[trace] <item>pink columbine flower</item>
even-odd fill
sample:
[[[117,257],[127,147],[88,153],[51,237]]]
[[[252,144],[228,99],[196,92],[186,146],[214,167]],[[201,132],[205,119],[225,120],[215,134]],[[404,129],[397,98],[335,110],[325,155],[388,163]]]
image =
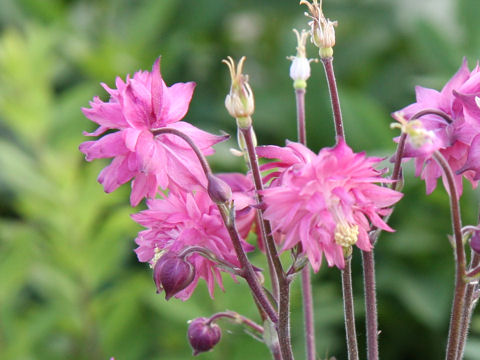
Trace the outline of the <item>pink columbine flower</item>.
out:
[[[290,142],[283,148],[273,146],[261,147],[257,150],[262,157],[280,159],[274,163],[278,170],[274,173],[276,178],[268,189],[264,190],[263,197],[266,208],[264,216],[273,223],[273,230],[283,234],[282,251],[289,249],[300,243],[314,270],[319,271],[323,253],[330,266],[344,267],[344,248],[348,249],[355,244],[362,250],[369,251],[372,247],[367,232],[374,226],[387,231],[393,231],[380,217],[391,213],[390,207],[402,197],[402,193],[374,184],[391,182],[381,177],[382,173],[372,168],[383,159],[372,157],[368,157],[363,153],[354,153],[342,140],[333,148],[322,149],[317,155],[303,145]]]
[[[412,116],[421,111],[430,109],[442,111],[451,117],[451,123],[439,116],[431,114],[419,117],[415,124],[417,128],[422,125],[424,131],[420,135],[428,134],[424,146],[415,146],[415,140],[407,141],[404,158],[415,158],[416,174],[425,180],[428,195],[436,188],[437,179],[442,176],[442,171],[438,164],[431,158],[434,151],[438,151],[445,157],[452,169],[456,174],[455,179],[459,197],[462,192],[462,174],[476,187],[480,176],[480,109],[476,103],[476,97],[480,95],[480,68],[478,64],[471,72],[465,59],[462,65],[455,75],[450,79],[440,92],[435,90],[418,86],[416,88],[416,102],[395,113],[394,117],[401,122],[401,118],[409,120]]]
[[[205,191],[199,190],[194,193],[189,193],[182,191],[172,190],[167,197],[147,200],[148,209],[131,216],[135,221],[149,229],[141,231],[135,241],[139,246],[135,251],[140,262],[149,262],[153,268],[156,262],[165,252],[178,254],[188,247],[199,246],[214,254],[219,259],[238,267],[240,266],[232,244],[217,207],[211,200]],[[203,278],[207,283],[210,294],[213,298],[215,281],[222,289],[222,282],[220,270],[213,261],[212,261],[196,253],[188,256],[188,261],[195,267],[195,278],[189,286],[175,295],[182,300],[188,299],[197,285],[199,278]],[[251,251],[253,247],[245,242],[243,242],[245,250]]]
[[[212,145],[225,139],[224,137],[214,136],[180,120],[186,115],[195,87],[193,82],[175,84],[167,87],[160,74],[160,57],[155,62],[151,73],[147,71],[136,72],[133,77],[127,76],[125,83],[120,77],[116,79],[116,89],[110,89],[107,85],[101,84],[110,95],[109,102],[103,102],[96,96],[90,104],[91,108],[82,108],[86,117],[99,125],[96,131],[84,134],[88,136],[97,136],[114,129],[119,131],[109,133],[97,140],[82,143],[79,148],[86,156],[87,161],[100,158],[113,158],[112,163],[100,172],[98,180],[109,193],[133,178],[130,203],[135,206],[145,197],[154,198],[159,188],[166,189],[172,182],[187,189],[200,185],[206,186],[206,179],[192,150],[183,140],[173,135],[164,135],[154,136],[152,130],[167,127],[176,129],[191,137],[206,156],[214,152]]]

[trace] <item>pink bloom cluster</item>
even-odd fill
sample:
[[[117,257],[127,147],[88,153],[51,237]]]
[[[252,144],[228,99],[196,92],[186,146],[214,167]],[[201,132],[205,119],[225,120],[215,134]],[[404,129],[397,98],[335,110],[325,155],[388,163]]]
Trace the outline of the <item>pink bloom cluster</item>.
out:
[[[113,158],[111,164],[102,170],[97,180],[103,185],[106,192],[111,192],[123,184],[133,179],[130,200],[132,206],[136,206],[145,197],[154,198],[160,188],[166,189],[173,183],[188,190],[206,186],[206,180],[198,161],[189,146],[181,139],[172,135],[163,135],[155,136],[151,131],[165,127],[177,129],[190,136],[204,154],[208,155],[214,152],[212,146],[226,138],[209,134],[187,123],[179,121],[186,115],[194,90],[195,82],[177,83],[168,88],[160,75],[160,58],[155,62],[151,73],[146,71],[137,71],[131,79],[128,75],[125,83],[120,77],[116,79],[116,89],[110,89],[107,85],[102,84],[110,95],[109,102],[103,102],[96,96],[90,104],[91,108],[82,109],[86,117],[99,125],[96,131],[84,135],[93,136],[103,135],[107,130],[118,130],[107,134],[95,141],[88,141],[81,144],[79,148],[86,156],[87,161],[100,158]]]
[[[409,158],[415,158],[416,174],[425,180],[427,193],[431,193],[435,189],[438,178],[442,176],[442,171],[438,164],[432,159],[432,153],[437,150],[445,157],[452,169],[456,174],[456,183],[459,197],[462,192],[462,174],[476,187],[480,176],[480,109],[476,102],[476,97],[480,96],[480,68],[478,64],[471,72],[465,59],[462,65],[458,71],[440,91],[419,86],[416,87],[416,102],[399,111],[407,120],[419,112],[432,109],[444,112],[453,119],[451,123],[439,116],[433,114],[423,115],[418,119],[431,137],[426,146],[416,148],[411,142],[407,142],[404,157]]]
[[[268,146],[258,148],[258,154],[263,157],[280,160],[263,166],[263,170],[275,170],[266,177],[273,180],[269,188],[263,191],[263,198],[266,208],[264,216],[273,223],[273,230],[282,233],[282,250],[290,249],[300,243],[314,270],[319,271],[323,253],[329,265],[344,268],[344,257],[343,248],[356,244],[362,250],[369,251],[372,247],[368,235],[372,225],[387,231],[393,231],[380,217],[392,212],[389,208],[401,198],[402,194],[385,187],[379,186],[374,183],[386,183],[390,181],[381,177],[382,173],[372,168],[383,159],[368,157],[363,153],[355,154],[342,140],[333,148],[322,149],[317,155],[301,144],[289,142],[286,147]]]
[[[171,254],[178,254],[187,247],[199,246],[214,254],[217,258],[227,262],[237,267],[240,266],[232,244],[217,207],[211,200],[206,192],[200,190],[193,193],[182,191],[172,191],[163,199],[151,199],[147,200],[148,209],[131,216],[135,221],[148,229],[139,232],[136,242],[139,246],[135,251],[140,262],[150,262],[152,266],[164,252]],[[188,261],[195,267],[195,278],[189,286],[174,296],[184,300],[189,298],[197,285],[199,278],[203,278],[207,283],[210,294],[213,296],[215,281],[222,287],[222,280],[220,271],[216,263],[198,254],[194,253],[188,257]],[[243,243],[245,250],[254,250],[250,244]]]

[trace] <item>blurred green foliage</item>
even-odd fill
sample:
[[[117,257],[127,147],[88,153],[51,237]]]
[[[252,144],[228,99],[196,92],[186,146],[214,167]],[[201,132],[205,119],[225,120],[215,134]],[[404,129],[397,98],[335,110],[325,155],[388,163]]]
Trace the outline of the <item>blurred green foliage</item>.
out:
[[[133,240],[139,228],[129,217],[127,185],[107,196],[95,179],[105,162],[85,163],[76,147],[84,140],[80,132],[95,127],[79,111],[95,95],[108,98],[99,83],[113,84],[115,77],[150,68],[155,58],[162,54],[162,72],[167,83],[196,80],[197,88],[187,120],[208,131],[234,133],[234,124],[222,106],[228,86],[227,68],[219,62],[228,55],[248,57],[246,66],[256,98],[255,126],[260,144],[283,144],[286,138],[295,139],[295,106],[286,56],[294,54],[294,37],[291,27],[306,27],[306,19],[296,1],[197,0],[193,2],[169,0],[0,0],[0,359],[7,359],[137,359],[188,359],[192,355],[185,338],[187,320],[229,308],[257,319],[244,285],[226,279],[226,293],[218,292],[212,302],[202,285],[188,302],[166,301],[155,293],[150,270],[136,260]],[[414,84],[438,88],[456,71],[465,55],[472,65],[480,55],[479,0],[396,1],[392,0],[324,0],[327,16],[339,20],[335,63],[348,140],[355,150],[388,156],[394,152],[388,114],[414,101]],[[450,230],[448,200],[441,186],[430,197],[424,194],[424,184],[414,177],[410,163],[405,172],[405,195],[390,222],[397,232],[383,235],[376,248],[381,352],[383,359],[438,359],[443,356],[453,284],[453,258],[447,235]],[[323,358],[331,355],[346,359],[339,272],[325,266],[314,278],[315,309],[318,353]],[[328,95],[321,66],[314,65],[307,95],[308,142],[315,151],[334,142]],[[199,356],[206,359],[269,359],[264,346],[233,325],[224,323],[224,337],[214,352]],[[292,296],[293,340],[298,358],[304,357],[300,290],[296,282]],[[365,341],[360,257],[355,253],[354,274],[359,340],[362,347]],[[235,146],[233,141],[219,146],[212,165],[219,171],[244,170],[240,161],[232,158],[227,148]],[[476,222],[478,196],[467,183],[462,202],[465,225]],[[480,359],[480,315],[473,320],[466,359]]]

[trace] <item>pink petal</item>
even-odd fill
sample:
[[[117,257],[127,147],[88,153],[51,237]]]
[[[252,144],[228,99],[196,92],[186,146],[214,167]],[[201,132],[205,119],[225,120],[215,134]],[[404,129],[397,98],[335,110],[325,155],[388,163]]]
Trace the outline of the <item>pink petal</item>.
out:
[[[470,146],[467,159],[463,167],[456,171],[456,174],[459,175],[469,170],[473,170],[475,173],[473,180],[480,180],[480,135],[477,135],[473,140]]]
[[[160,68],[160,64],[161,56],[155,62],[152,69],[151,98],[153,113],[156,121],[161,115],[162,106],[163,102],[163,93],[164,83],[161,75]]]
[[[81,144],[78,149],[86,155],[86,160],[89,161],[100,158],[108,158],[113,157],[119,155],[123,155],[128,152],[123,139],[123,135],[122,131],[108,134],[99,139],[95,141],[88,141]]]
[[[160,117],[157,116],[156,126],[164,126],[181,120],[186,114],[188,110],[190,102],[191,101],[196,84],[192,81],[187,83],[177,83],[167,88],[166,85],[163,89],[162,108]]]

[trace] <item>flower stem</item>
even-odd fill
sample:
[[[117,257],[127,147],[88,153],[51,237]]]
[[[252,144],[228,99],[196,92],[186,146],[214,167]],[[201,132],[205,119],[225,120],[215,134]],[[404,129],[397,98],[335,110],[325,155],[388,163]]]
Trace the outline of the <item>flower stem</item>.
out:
[[[345,138],[344,133],[342,117],[340,105],[334,71],[333,64],[333,57],[327,57],[321,59],[324,66],[330,94],[333,115],[334,119],[337,142],[339,138]]]
[[[316,356],[315,335],[313,301],[311,279],[311,271],[308,265],[301,270],[303,307],[304,316],[305,336],[307,360],[315,360]],[[295,89],[297,114],[297,134],[299,142],[306,146],[306,141],[305,106],[305,97],[306,89]]]
[[[279,320],[276,327],[278,335],[283,360],[293,360],[293,353],[291,348],[290,331],[290,311],[289,309],[290,283],[284,271],[281,263],[278,254],[273,237],[271,225],[269,221],[263,218],[263,210],[260,210],[262,232],[266,241],[266,246],[267,256],[270,256],[273,264],[274,272],[272,275],[278,282],[279,298]],[[249,160],[250,167],[254,181],[256,192],[256,200],[259,205],[262,201],[262,196],[260,192],[264,189],[257,157],[253,140],[253,130],[251,126],[247,128],[239,128],[244,137]]]
[[[306,145],[306,135],[305,112],[305,97],[306,89],[295,89],[296,98],[297,120],[297,132],[298,140],[301,144]]]
[[[450,203],[455,244],[456,273],[455,282],[455,289],[449,331],[446,354],[446,360],[457,360],[458,346],[460,342],[460,336],[463,308],[465,304],[465,295],[467,287],[464,278],[466,265],[465,262],[465,251],[463,243],[463,239],[461,229],[461,218],[457,192],[454,175],[452,170],[448,163],[441,153],[437,151],[433,156],[443,171],[446,177],[449,189]]]
[[[463,357],[464,349],[468,335],[468,332],[473,309],[476,303],[474,301],[475,292],[478,287],[478,282],[474,283],[469,283],[466,290],[464,308],[463,308],[461,324],[460,335],[457,354],[457,360],[461,360]],[[470,264],[469,268],[474,269],[480,265],[480,256],[476,252],[472,251]]]
[[[234,209],[228,211],[223,205],[218,205],[223,220],[232,242],[235,251],[242,268],[242,274],[249,286],[256,300],[268,316],[273,323],[278,323],[278,318],[277,313],[267,298],[259,282],[252,265],[249,260],[242,246],[240,237],[235,222]],[[152,131],[155,137],[162,134],[171,134],[179,137],[186,141],[195,153],[200,162],[206,176],[212,173],[211,169],[206,158],[190,137],[177,129],[167,128],[163,128]]]
[[[260,305],[265,311],[272,322],[277,324],[278,320],[278,317],[276,312],[267,298],[261,286],[250,262],[241,244],[240,237],[237,230],[233,213],[233,209],[229,212],[233,215],[229,217],[229,215],[221,205],[219,205],[219,209],[222,215],[223,220],[231,239],[238,258],[244,272],[243,276],[250,287],[252,292]]]
[[[286,281],[286,277],[281,263],[278,254],[273,237],[271,223],[263,217],[263,209],[257,212],[262,235],[265,242],[265,248],[269,262],[273,271],[271,274],[272,289],[275,298],[278,298],[280,283]],[[262,196],[260,193],[263,189],[263,184],[256,152],[254,142],[253,128],[251,126],[247,128],[241,128],[239,129],[244,138],[247,152],[250,170],[251,170],[254,182],[256,199],[257,205],[261,205],[262,201]]]
[[[365,301],[366,321],[367,343],[367,360],[377,360],[379,355],[378,352],[378,324],[377,315],[375,271],[373,251],[362,251],[362,256],[363,264]]]
[[[344,307],[344,311],[346,334],[347,339],[348,355],[349,360],[359,360],[358,349],[355,325],[354,305],[353,296],[352,284],[351,277],[351,258],[345,260],[345,268],[341,271],[342,277],[343,301]]]
[[[277,331],[279,340],[280,348],[283,360],[294,360],[291,343],[290,332],[290,285],[288,280],[280,282],[279,307],[279,320],[277,326]]]
[[[215,314],[211,316],[207,322],[207,324],[209,324],[214,321],[220,318],[228,318],[234,320],[234,322],[238,323],[243,324],[249,327],[253,330],[261,334],[263,334],[264,329],[263,328],[263,327],[259,325],[250,319],[235,312],[231,311],[226,311],[224,312],[220,312]]]

